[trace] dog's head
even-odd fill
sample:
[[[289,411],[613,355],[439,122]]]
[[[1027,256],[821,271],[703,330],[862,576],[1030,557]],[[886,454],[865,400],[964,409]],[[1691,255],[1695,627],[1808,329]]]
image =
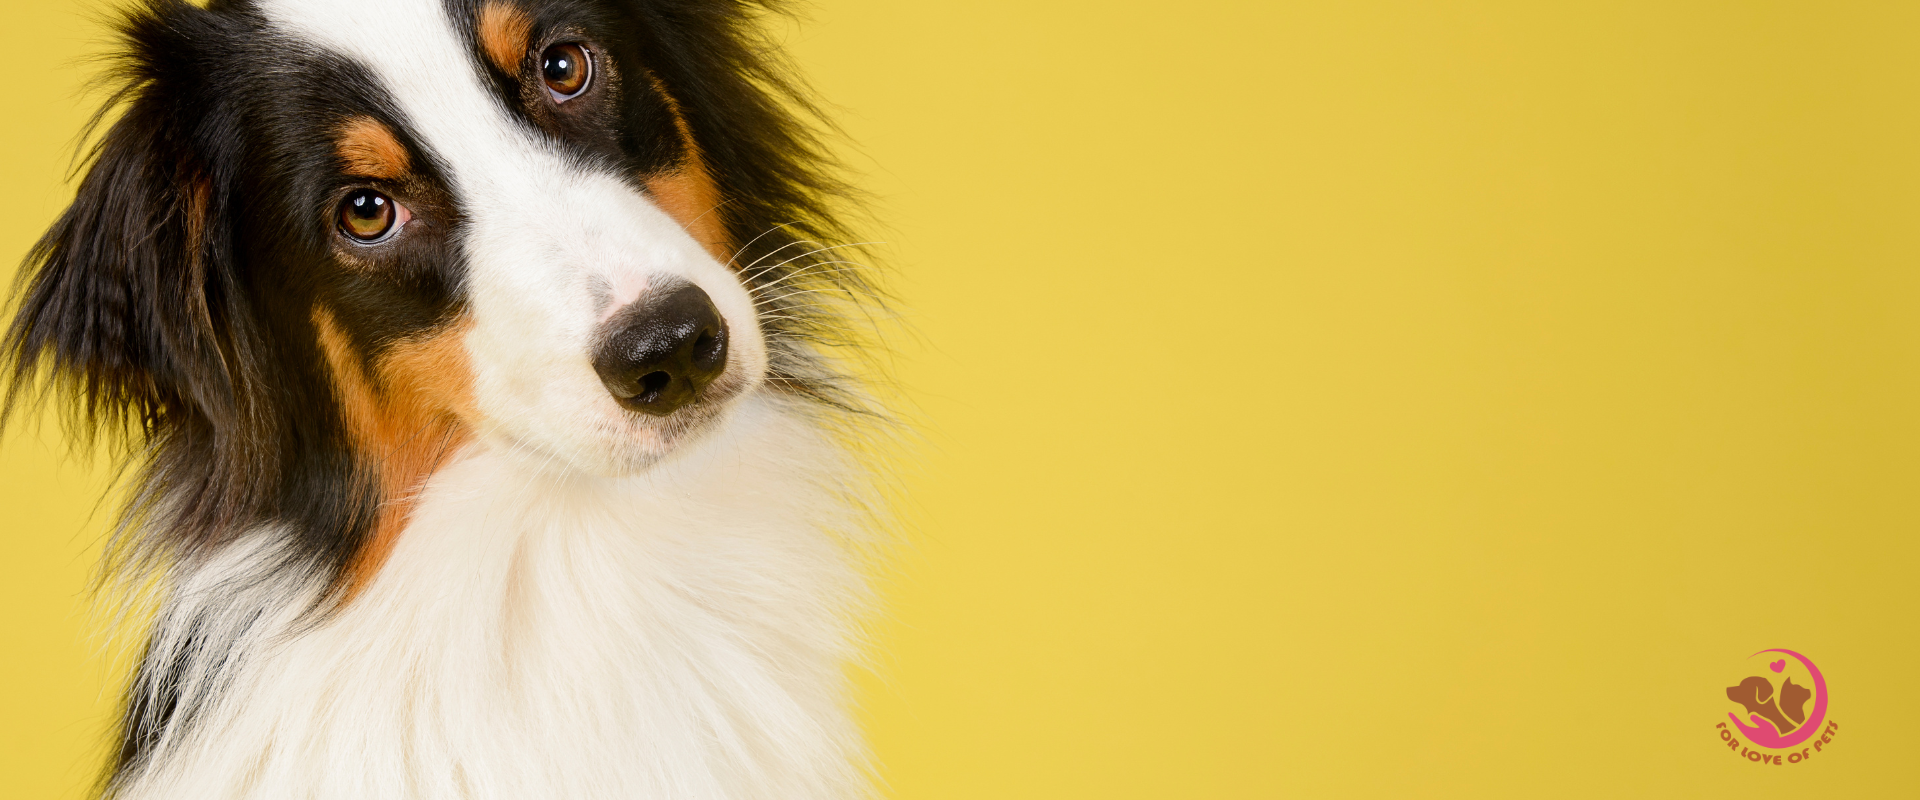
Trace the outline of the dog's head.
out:
[[[803,341],[832,329],[821,314],[823,298],[855,288],[844,265],[832,265],[816,243],[837,233],[821,198],[832,191],[778,69],[753,35],[747,0],[216,0],[205,9],[177,0],[152,0],[126,23],[124,112],[102,138],[75,203],[38,247],[9,341],[18,389],[46,362],[75,389],[95,423],[134,420],[152,451],[147,497],[180,528],[212,540],[245,525],[292,521],[324,551],[354,550],[371,536],[378,510],[419,483],[451,450],[469,444],[517,454],[546,468],[605,475],[643,470],[725,421],[729,404],[756,390],[824,396],[831,377]]]

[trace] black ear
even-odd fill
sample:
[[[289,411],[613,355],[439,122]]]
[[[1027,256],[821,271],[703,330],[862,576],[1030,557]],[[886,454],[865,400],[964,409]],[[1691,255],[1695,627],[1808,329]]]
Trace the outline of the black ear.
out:
[[[235,415],[235,348],[231,335],[231,236],[205,130],[209,107],[198,102],[200,79],[191,73],[194,25],[207,12],[169,0],[135,13],[122,28],[128,46],[119,65],[125,84],[115,99],[125,110],[94,148],[90,166],[73,203],[30,252],[16,289],[17,311],[0,349],[9,362],[7,410],[38,387],[43,364],[53,387],[72,392],[82,431],[120,433],[129,422],[154,435],[171,423],[218,423]]]

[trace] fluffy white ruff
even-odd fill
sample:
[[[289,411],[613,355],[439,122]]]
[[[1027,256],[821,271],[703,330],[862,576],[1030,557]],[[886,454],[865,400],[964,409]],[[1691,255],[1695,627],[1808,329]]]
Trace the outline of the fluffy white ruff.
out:
[[[312,579],[278,557],[270,530],[177,577],[156,629],[150,659],[190,659],[183,695],[209,702],[190,729],[170,732],[147,768],[124,784],[120,797],[138,800],[477,798],[851,798],[868,794],[864,753],[845,706],[843,666],[853,653],[855,615],[866,594],[843,540],[856,521],[839,483],[846,458],[803,412],[761,392],[746,397],[712,436],[641,475],[619,478],[552,474],[513,454],[469,451],[434,477],[390,559],[364,593],[336,615],[315,622],[299,619],[315,590]]]

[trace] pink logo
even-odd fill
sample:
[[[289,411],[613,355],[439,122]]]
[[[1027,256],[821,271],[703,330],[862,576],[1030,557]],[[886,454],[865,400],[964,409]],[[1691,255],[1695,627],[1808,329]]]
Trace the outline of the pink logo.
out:
[[[1764,662],[1770,672],[1780,677],[1778,686],[1764,674],[1747,676],[1725,690],[1725,697],[1746,711],[1744,721],[1740,713],[1728,713],[1728,720],[1716,724],[1719,739],[1732,752],[1755,765],[1801,765],[1824,751],[1837,735],[1840,725],[1829,716],[1829,694],[1825,675],[1808,657],[1788,649],[1769,649],[1749,655],[1749,670],[1759,671],[1755,659],[1777,653],[1788,657]]]
[[[1794,683],[1793,677],[1787,677],[1776,694],[1772,682],[1762,676],[1751,676],[1725,691],[1729,699],[1745,707],[1751,725],[1744,723],[1737,714],[1729,713],[1736,729],[1752,743],[1766,748],[1783,749],[1794,747],[1819,732],[1827,714],[1828,692],[1823,673],[1806,657],[1792,650],[1772,649],[1755,653],[1780,653],[1799,661],[1813,685],[1811,689]],[[1784,673],[1787,665],[1786,658],[1768,664],[1771,672]],[[1809,698],[1813,702],[1810,712],[1805,708]]]

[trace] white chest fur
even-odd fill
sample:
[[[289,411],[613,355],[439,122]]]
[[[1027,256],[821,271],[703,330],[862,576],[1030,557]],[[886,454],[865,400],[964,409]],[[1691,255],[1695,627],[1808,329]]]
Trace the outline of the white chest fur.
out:
[[[335,798],[848,798],[865,794],[864,753],[844,707],[842,667],[854,645],[851,622],[865,591],[840,541],[853,517],[838,495],[840,452],[802,418],[773,400],[748,397],[719,434],[641,477],[605,478],[541,475],[520,460],[476,449],[441,471],[424,492],[412,522],[374,583],[340,613],[317,623],[296,621],[311,590],[276,567],[270,531],[181,578],[159,624],[151,656],[189,659],[182,695],[206,700],[188,728],[171,731],[122,796],[136,799]]]

